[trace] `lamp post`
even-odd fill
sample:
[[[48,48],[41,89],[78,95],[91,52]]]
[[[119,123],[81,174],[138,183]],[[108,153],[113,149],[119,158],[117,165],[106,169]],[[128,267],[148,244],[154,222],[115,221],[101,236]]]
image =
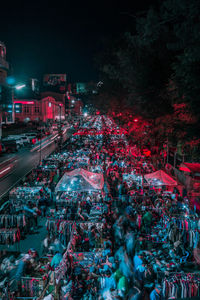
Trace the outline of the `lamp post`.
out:
[[[16,90],[20,90],[27,86],[24,84],[15,84],[15,79],[11,77],[7,77],[6,79],[7,87],[9,87],[11,91],[11,98],[12,104],[9,104],[9,105],[12,110],[8,112],[11,113],[12,113],[12,118],[13,124],[15,120],[15,116],[14,97],[14,91]],[[2,137],[2,122],[3,116],[5,112],[3,112],[3,108],[1,104],[0,105],[0,141]]]
[[[15,93],[14,92],[15,90],[19,91],[26,87],[26,84],[16,84],[18,85],[14,85],[12,89],[12,101],[13,103]],[[13,122],[15,122],[15,111],[14,102],[13,105]]]
[[[39,166],[41,163],[41,146],[42,132],[42,127],[40,127],[40,149],[39,153],[40,151],[39,160]]]
[[[59,109],[60,109],[59,113],[60,125],[60,131],[61,129],[61,108],[62,104],[59,104]]]
[[[61,153],[62,143],[62,137],[61,122],[61,111],[63,104],[59,103],[59,117],[60,121],[59,124],[59,137],[60,135],[59,144],[60,151]]]

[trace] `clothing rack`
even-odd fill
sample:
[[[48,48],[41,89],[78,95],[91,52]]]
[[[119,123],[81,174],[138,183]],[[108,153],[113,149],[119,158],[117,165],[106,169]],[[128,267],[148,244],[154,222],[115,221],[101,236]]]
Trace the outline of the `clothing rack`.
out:
[[[169,274],[173,276],[174,275],[199,275],[199,280],[200,278],[200,272],[196,273],[198,272],[192,272],[194,273],[190,272],[185,273],[187,272],[176,272],[170,271]]]
[[[167,298],[173,296],[176,298],[185,298],[189,297],[190,298],[198,296],[200,296],[200,273],[185,273],[175,272],[171,272],[170,271],[169,276],[165,277],[164,278],[162,282],[162,294],[164,299],[169,299]]]
[[[4,214],[0,215],[0,228],[15,228],[13,227],[21,228],[25,227],[27,224],[27,219],[25,215],[24,214],[14,215],[13,215]]]
[[[46,224],[47,230],[54,236],[59,236],[59,240],[65,245],[63,246],[67,246],[68,241],[69,241],[72,229],[73,223],[72,221],[69,221],[57,219],[49,219],[48,217]]]
[[[7,245],[11,245],[15,243],[20,241],[20,232],[19,228],[12,229],[8,229],[4,228],[2,229],[0,229],[0,244]]]

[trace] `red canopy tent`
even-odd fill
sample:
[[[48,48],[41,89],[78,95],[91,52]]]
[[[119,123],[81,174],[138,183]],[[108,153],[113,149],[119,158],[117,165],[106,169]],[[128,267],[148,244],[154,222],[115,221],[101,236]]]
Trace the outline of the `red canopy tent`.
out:
[[[177,182],[167,174],[164,171],[160,170],[149,174],[144,175],[144,177],[148,184],[155,186],[177,186]]]

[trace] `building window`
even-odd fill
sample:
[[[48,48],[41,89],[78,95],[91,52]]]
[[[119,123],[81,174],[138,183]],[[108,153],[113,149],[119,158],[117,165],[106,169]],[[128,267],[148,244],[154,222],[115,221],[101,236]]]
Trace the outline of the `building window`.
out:
[[[40,108],[36,106],[35,107],[35,113],[39,113],[40,112]]]
[[[30,114],[30,107],[27,105],[25,105],[24,108],[24,113],[26,114]]]

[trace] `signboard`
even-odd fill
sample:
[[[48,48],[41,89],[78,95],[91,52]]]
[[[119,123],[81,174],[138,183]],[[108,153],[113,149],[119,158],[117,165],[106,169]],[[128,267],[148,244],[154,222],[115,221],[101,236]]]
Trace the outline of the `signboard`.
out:
[[[66,90],[66,74],[45,74],[43,80],[43,86],[51,90],[51,91],[63,94],[65,94]]]
[[[44,87],[45,86],[64,86],[66,83],[66,74],[45,74],[43,80]]]

